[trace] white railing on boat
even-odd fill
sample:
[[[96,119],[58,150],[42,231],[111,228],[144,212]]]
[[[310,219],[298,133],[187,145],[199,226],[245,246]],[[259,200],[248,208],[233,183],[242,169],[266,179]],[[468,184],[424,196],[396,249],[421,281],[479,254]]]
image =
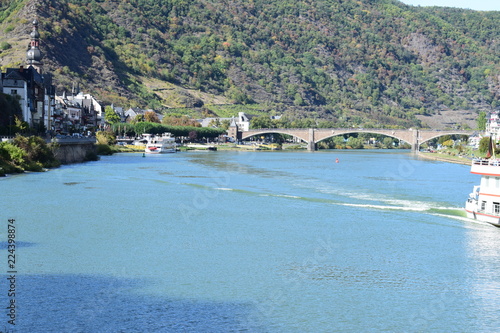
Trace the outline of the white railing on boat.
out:
[[[491,166],[500,166],[500,160],[498,159],[473,159],[472,161],[472,165]]]

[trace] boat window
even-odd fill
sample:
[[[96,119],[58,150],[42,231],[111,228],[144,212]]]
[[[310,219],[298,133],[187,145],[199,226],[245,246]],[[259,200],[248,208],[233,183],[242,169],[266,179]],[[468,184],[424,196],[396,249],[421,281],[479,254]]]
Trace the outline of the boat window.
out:
[[[486,201],[482,201],[481,204],[481,209],[483,212],[486,208]]]
[[[494,213],[497,214],[499,214],[500,212],[500,203],[498,202],[493,202]]]
[[[481,186],[486,188],[489,187],[489,181],[490,177],[486,176],[484,177],[482,177]]]

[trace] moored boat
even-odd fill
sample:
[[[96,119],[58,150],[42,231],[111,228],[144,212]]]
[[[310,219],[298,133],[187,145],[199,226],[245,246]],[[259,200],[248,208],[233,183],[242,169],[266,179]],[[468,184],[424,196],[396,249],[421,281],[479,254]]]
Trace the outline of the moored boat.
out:
[[[481,175],[481,180],[480,185],[474,187],[472,193],[470,193],[465,205],[465,209],[469,218],[489,223],[498,227],[500,227],[500,160],[496,159],[473,159],[471,167],[471,173]]]
[[[147,153],[172,153],[176,152],[176,147],[175,138],[169,133],[163,133],[163,136],[156,136],[149,134],[143,134],[147,141],[145,151]]]

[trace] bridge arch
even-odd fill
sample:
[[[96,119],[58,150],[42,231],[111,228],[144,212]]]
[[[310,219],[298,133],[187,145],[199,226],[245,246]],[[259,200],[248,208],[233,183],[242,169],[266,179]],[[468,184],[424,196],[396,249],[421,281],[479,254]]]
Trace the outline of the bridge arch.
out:
[[[459,131],[446,131],[446,132],[430,134],[424,135],[426,134],[421,134],[421,136],[419,138],[419,146],[431,140],[447,135],[464,135],[469,136],[472,134],[468,133],[464,133],[463,131],[457,132]]]
[[[364,134],[362,133],[373,134],[382,135],[387,137],[391,137],[398,140],[411,144],[411,142],[408,142],[407,139],[397,135],[393,134],[383,133],[372,131],[365,130],[361,131],[358,131],[354,130],[352,131],[347,131],[340,133],[335,133],[328,136],[322,137],[321,139],[315,140],[315,143],[318,143],[336,136],[341,136],[348,134]]]
[[[307,143],[309,143],[308,129],[300,130],[275,129],[258,129],[250,132],[251,131],[245,132],[240,132],[242,133],[241,137],[241,141],[255,136],[270,134],[280,134],[289,135],[302,140]]]

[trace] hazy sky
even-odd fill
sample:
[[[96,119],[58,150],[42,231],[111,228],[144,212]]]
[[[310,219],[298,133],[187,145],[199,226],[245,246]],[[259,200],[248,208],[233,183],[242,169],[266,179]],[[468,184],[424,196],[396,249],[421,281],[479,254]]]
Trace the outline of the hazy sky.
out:
[[[417,6],[435,6],[454,7],[471,9],[476,10],[481,10],[486,11],[490,10],[500,11],[500,0],[399,0],[406,4]]]

